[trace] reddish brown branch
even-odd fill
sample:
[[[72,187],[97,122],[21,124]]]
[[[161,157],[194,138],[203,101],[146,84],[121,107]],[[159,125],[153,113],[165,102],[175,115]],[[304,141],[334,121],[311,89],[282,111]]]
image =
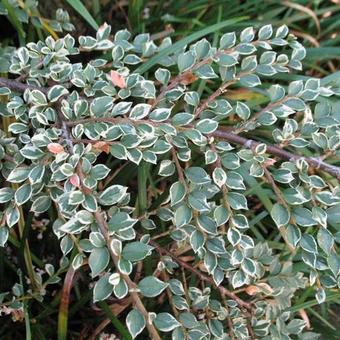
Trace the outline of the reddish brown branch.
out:
[[[236,302],[240,307],[245,309],[249,311],[252,311],[251,303],[246,302],[240,298],[234,293],[230,291],[226,288],[222,286],[217,286],[213,279],[203,273],[186,262],[177,257],[174,253],[160,246],[159,244],[152,240],[150,240],[150,244],[158,250],[158,252],[169,256],[175,260],[178,264],[189,271],[193,273],[201,280],[209,283],[223,295],[228,297]]]
[[[304,159],[311,167],[322,170],[332,175],[340,180],[340,168],[329,164],[324,162],[318,158],[310,157],[305,157],[288,152],[277,146],[267,144],[267,152],[280,158],[284,160],[295,161],[300,159]],[[248,148],[254,148],[258,145],[263,143],[258,142],[254,140],[245,138],[228,131],[221,129],[215,131],[212,135],[215,137],[224,139],[234,144],[242,145]]]
[[[108,232],[108,226],[106,221],[103,215],[100,211],[93,212],[93,215],[99,228],[106,241],[106,244],[110,254],[112,260],[117,270],[119,271],[119,267],[118,264],[119,260],[119,256],[115,254],[112,248],[111,243],[111,238]],[[136,284],[130,279],[129,275],[120,272],[121,276],[126,283],[129,289],[129,293],[134,304],[139,311],[144,316],[145,320],[148,320],[149,314],[145,308],[143,303],[136,289]],[[63,119],[63,115],[60,109],[60,101],[58,101],[56,106],[58,119],[62,129],[65,140],[66,139],[68,147],[70,153],[73,154],[73,143],[70,132],[68,127]],[[89,190],[84,184],[85,175],[82,170],[81,164],[78,162],[76,169],[78,175],[80,180],[80,187],[82,191],[85,195],[89,194]],[[161,340],[157,330],[153,324],[147,321],[146,326],[150,335],[153,340]]]
[[[68,314],[70,295],[71,289],[73,284],[73,280],[75,272],[72,265],[68,268],[68,269],[65,277],[61,295],[60,306],[59,304],[58,325],[58,334],[63,334],[66,338],[68,319]]]
[[[196,118],[206,109],[211,102],[224,93],[224,92],[227,88],[228,87],[236,82],[236,80],[232,80],[234,81],[229,81],[223,84],[213,93],[195,110],[194,114]]]
[[[271,145],[267,145],[267,152],[282,159],[290,161],[295,161],[299,159],[303,159],[308,163],[310,167],[324,171],[330,174],[340,180],[340,168],[324,162],[319,158],[305,157],[288,152],[277,146]],[[244,145],[245,147],[252,148],[258,146],[259,142],[239,136],[233,132],[227,131],[221,128],[212,133],[213,137],[224,139],[234,144]],[[111,122],[115,123],[124,122],[129,122],[133,124],[138,124],[149,123],[154,125],[158,124],[147,120],[133,121],[128,118],[114,117],[101,117],[99,118],[89,118],[76,121],[63,122],[68,126],[72,126],[83,123],[104,122]],[[9,80],[9,79],[0,77],[0,85],[21,92],[25,91],[27,89],[31,90],[36,89],[42,92],[47,93],[49,89],[47,88],[33,86],[16,82],[15,80]],[[176,83],[180,80],[175,77],[173,82]],[[191,129],[191,126],[187,127]]]

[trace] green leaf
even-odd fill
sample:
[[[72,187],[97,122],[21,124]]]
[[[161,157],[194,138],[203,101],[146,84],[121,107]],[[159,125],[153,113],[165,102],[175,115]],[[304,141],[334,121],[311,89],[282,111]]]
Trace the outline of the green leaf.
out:
[[[170,289],[173,294],[180,296],[185,294],[184,288],[182,282],[176,279],[171,279],[168,281],[169,287]]]
[[[170,71],[166,69],[160,68],[158,68],[155,73],[155,78],[163,84],[167,84],[169,82],[171,75]]]
[[[221,54],[218,59],[218,63],[220,66],[229,67],[230,67],[237,64],[238,62],[237,58],[235,56],[227,54]]]
[[[333,236],[327,229],[321,228],[320,228],[317,234],[317,241],[320,248],[329,256],[334,245],[334,240]]]
[[[298,207],[300,208],[294,208],[292,214],[293,218],[295,219],[296,223],[302,226],[307,227],[312,226],[316,224],[315,220],[313,218],[312,212],[306,208]]]
[[[218,78],[218,76],[215,72],[213,68],[209,65],[205,64],[195,69],[194,73],[200,78],[203,79],[211,79]]]
[[[19,221],[20,217],[20,212],[17,206],[12,206],[12,205],[8,207],[5,212],[6,214],[6,222],[8,227],[10,228],[13,226]]]
[[[18,134],[26,132],[28,130],[28,126],[26,124],[22,123],[14,123],[10,124],[9,128],[8,128],[10,132],[14,134]]]
[[[194,65],[195,61],[195,57],[193,53],[194,52],[189,51],[184,53],[183,53],[178,56],[178,67],[180,72],[183,72],[189,69]]]
[[[240,287],[244,285],[246,281],[246,276],[242,270],[237,270],[233,276],[232,279],[232,285],[235,289],[236,288]]]
[[[318,253],[317,248],[317,244],[313,236],[312,236],[308,234],[303,234],[300,241],[300,246],[306,251],[308,252],[317,254]]]
[[[18,183],[22,182],[27,179],[31,169],[30,168],[22,167],[16,167],[18,168],[14,168],[10,173],[7,178],[8,181],[14,183]]]
[[[299,242],[301,238],[301,234],[300,229],[296,226],[289,224],[287,228],[287,233],[286,231],[287,239],[287,240],[292,247],[296,248],[296,247]]]
[[[277,227],[280,227],[285,225],[289,222],[290,218],[290,214],[286,207],[285,207],[281,204],[278,203],[274,204],[272,209],[271,212],[271,216],[275,223],[276,223]]]
[[[180,326],[180,324],[171,314],[167,313],[158,313],[154,321],[155,326],[161,331],[165,332],[169,332],[176,328]]]
[[[128,293],[128,287],[125,281],[121,278],[118,284],[113,287],[114,294],[115,294],[118,299],[123,299]]]
[[[15,201],[17,205],[21,205],[27,202],[30,198],[32,194],[32,188],[30,184],[25,184],[18,188],[14,195]]]
[[[230,215],[229,214],[228,210],[223,206],[217,206],[215,210],[214,211],[214,219],[218,226],[225,224],[228,220]]]
[[[30,96],[32,103],[36,106],[43,106],[47,105],[47,101],[46,97],[44,93],[38,90],[33,90],[30,92]]]
[[[91,113],[96,117],[101,117],[111,109],[113,105],[113,98],[108,96],[104,96],[102,97],[98,97],[94,99],[91,103],[90,108]]]
[[[237,228],[228,228],[227,235],[228,241],[234,246],[236,246],[241,240],[241,234],[238,230]]]
[[[215,184],[221,188],[226,182],[227,180],[227,175],[225,171],[222,168],[216,167],[213,172],[213,180]]]
[[[148,297],[155,297],[162,293],[167,286],[167,284],[157,278],[153,276],[148,276],[144,278],[138,283],[138,288],[143,296]]]
[[[202,39],[195,44],[195,52],[198,58],[200,59],[204,58],[208,56],[211,48],[211,46],[208,40],[204,38],[205,39]]]
[[[146,325],[146,321],[144,317],[138,309],[134,308],[128,313],[128,314],[126,318],[126,324],[131,335],[133,339],[137,337],[136,336],[142,332]]]
[[[172,184],[170,188],[170,192],[171,206],[173,206],[179,203],[184,199],[186,192],[184,184],[180,182],[176,182]]]
[[[11,200],[14,196],[14,191],[13,189],[8,187],[5,187],[0,189],[0,204],[5,203]]]
[[[288,324],[286,328],[289,335],[290,334],[300,334],[306,325],[306,323],[304,320],[298,319],[292,319]]]
[[[93,167],[92,168],[90,174],[94,179],[99,180],[106,178],[110,171],[110,169],[106,166],[103,164],[98,164]]]
[[[247,201],[244,195],[237,193],[233,192],[229,192],[227,195],[228,201],[230,205],[234,210],[244,209],[248,210]]]
[[[106,299],[111,295],[113,290],[113,286],[110,284],[108,279],[110,275],[111,274],[106,274],[103,276],[96,282],[93,293],[93,299],[94,303],[98,301],[101,301]]]
[[[205,215],[200,215],[197,220],[198,223],[201,228],[209,234],[214,235],[218,234],[217,233],[217,226],[215,221],[211,218]]]
[[[8,239],[9,235],[9,230],[8,228],[3,226],[3,227],[0,228],[0,247],[4,247]]]
[[[123,258],[132,262],[136,262],[144,259],[148,256],[151,255],[152,251],[154,248],[144,243],[140,242],[131,242],[127,244],[123,247],[122,254],[121,254]]]
[[[109,262],[110,258],[109,252],[108,251],[106,247],[101,247],[103,248],[94,248],[91,252],[89,259],[89,264],[91,271],[92,278],[98,275],[105,270]]]
[[[190,238],[190,242],[192,249],[196,252],[203,247],[205,241],[203,233],[197,230],[196,230],[191,234]]]
[[[99,232],[91,232],[89,236],[89,239],[93,246],[99,248],[101,248],[105,246],[105,240],[103,235]]]
[[[255,276],[256,272],[256,266],[255,262],[251,259],[249,258],[245,258],[242,263],[241,266],[242,270],[249,275],[254,276]]]
[[[251,112],[248,106],[242,102],[237,101],[236,109],[235,111],[236,113],[241,119],[246,120],[249,118]]]
[[[204,193],[197,191],[193,191],[188,197],[188,202],[191,208],[201,212],[208,212],[210,211],[210,207],[207,201],[206,195]]]
[[[128,213],[121,211],[114,214],[113,214],[108,224],[110,234],[113,234],[114,232],[123,231],[128,229],[132,227],[137,221],[136,219],[132,219]]]
[[[258,32],[258,36],[260,40],[267,40],[271,37],[273,33],[273,29],[271,24],[267,24],[269,25],[262,26],[259,30]]]
[[[171,113],[172,108],[157,108],[159,109],[154,109],[149,115],[150,120],[157,122],[159,122],[166,121],[169,117]]]
[[[231,33],[227,33],[223,34],[221,38],[220,39],[220,48],[223,49],[229,48],[234,46],[236,42],[236,36],[235,32],[229,32]]]
[[[110,146],[110,153],[116,158],[126,160],[127,158],[127,150],[125,146],[119,143],[118,143]]]
[[[211,180],[209,176],[203,168],[199,167],[190,167],[185,170],[185,174],[189,181],[190,180],[192,183],[197,184],[203,184],[210,183]]]
[[[239,174],[238,173],[233,171],[229,171],[227,175],[226,184],[229,188],[237,190],[245,190],[246,188],[243,181],[243,177]]]
[[[210,134],[216,130],[218,126],[218,123],[215,121],[211,119],[202,119],[196,124],[196,128],[202,133],[206,134]]]
[[[69,93],[67,89],[64,87],[60,85],[54,85],[53,88],[52,86],[48,92],[47,96],[50,102],[56,102],[61,97]]]
[[[174,215],[175,225],[179,228],[187,224],[191,221],[192,217],[192,210],[185,204],[183,204],[177,208]]]
[[[36,213],[42,213],[48,210],[51,205],[51,200],[49,196],[44,195],[39,197],[34,200],[31,207],[31,211],[32,211]]]
[[[100,194],[99,199],[101,204],[104,205],[113,205],[117,203],[123,199],[126,194],[127,188],[120,185],[112,185],[106,189]]]
[[[149,114],[151,107],[151,105],[149,104],[138,104],[134,106],[130,113],[130,118],[134,120],[139,120],[144,118]]]
[[[175,172],[175,167],[174,163],[170,160],[164,160],[162,161],[161,161],[158,173],[160,176],[164,176],[164,177],[173,175]]]

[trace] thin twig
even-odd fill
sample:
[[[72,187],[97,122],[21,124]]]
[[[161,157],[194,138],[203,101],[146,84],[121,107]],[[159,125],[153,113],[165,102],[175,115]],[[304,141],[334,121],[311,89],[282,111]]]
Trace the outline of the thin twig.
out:
[[[229,141],[230,143],[242,145],[248,148],[254,148],[260,144],[267,144],[267,152],[284,160],[293,161],[304,160],[313,168],[322,170],[340,180],[340,168],[336,166],[326,163],[321,158],[311,157],[306,157],[295,154],[282,149],[280,146],[272,145],[246,138],[238,135],[223,128],[220,128],[212,133],[211,136]],[[99,122],[111,122],[116,124],[123,123],[130,123],[136,125],[147,123],[156,126],[160,125],[150,120],[145,120],[135,121],[128,118],[120,117],[100,117],[98,118],[87,118],[76,121],[70,121],[65,123],[69,126],[73,126],[80,124]],[[186,125],[187,130],[194,127],[191,125]]]
[[[340,168],[324,162],[319,158],[305,157],[288,152],[277,146],[273,145],[267,145],[267,152],[280,158],[285,160],[292,161],[303,159],[312,167],[326,172],[340,180]],[[211,136],[218,138],[224,139],[232,143],[243,145],[249,148],[252,147],[256,147],[260,142],[242,137],[234,133],[221,128],[213,132]],[[149,123],[157,126],[157,123],[147,120],[134,121],[128,118],[116,117],[98,117],[94,118],[87,118],[76,121],[63,122],[68,126],[73,126],[79,124],[99,122],[111,122],[115,123],[124,122],[129,122],[136,125],[140,124]],[[11,80],[6,78],[0,77],[0,85],[20,92],[24,92],[27,89],[33,90],[34,89],[38,90],[44,93],[48,92],[49,88],[40,87],[19,83],[14,80]],[[187,128],[191,128],[193,127],[187,124]],[[176,82],[176,76],[173,81]]]
[[[229,81],[223,84],[214,92],[195,110],[194,114],[195,118],[199,117],[199,116],[208,106],[211,102],[224,93],[227,88],[228,87],[236,82],[236,80],[232,80],[234,81]]]
[[[267,180],[274,192],[277,198],[278,202],[284,206],[288,211],[290,209],[289,208],[280,190],[277,186],[271,174],[268,169],[264,166],[263,167],[264,173]],[[287,235],[286,230],[284,226],[281,226],[278,228],[281,235],[289,249],[292,254],[295,254],[295,250],[289,243],[287,239]]]
[[[340,180],[340,168],[329,164],[324,162],[318,158],[306,157],[294,154],[284,150],[277,146],[267,144],[267,152],[280,158],[284,160],[292,161],[296,161],[302,159],[306,161],[311,167],[322,170],[326,172]],[[223,129],[219,129],[212,133],[212,136],[224,139],[234,144],[243,145],[248,148],[255,148],[257,145],[265,143],[255,141],[255,140],[245,138]]]
[[[230,53],[234,51],[236,47],[232,47],[234,48],[230,48],[222,50],[217,50],[215,54],[207,57],[197,62],[188,70],[183,72],[172,78],[172,79],[168,85],[164,86],[161,90],[160,94],[158,95],[154,101],[152,106],[154,107],[165,97],[166,93],[174,88],[178,85],[182,83],[188,76],[192,75],[193,71],[194,71],[200,67],[211,62],[215,59],[219,57],[221,55],[225,53]],[[256,45],[259,41],[255,40],[250,44]]]
[[[280,105],[286,100],[289,98],[295,98],[293,97],[285,96],[285,97],[278,101],[273,103],[268,104],[268,105],[259,111],[255,113],[252,117],[237,128],[236,128],[231,131],[235,134],[239,134],[245,130],[247,125],[248,127],[250,123],[255,123],[258,118],[264,113],[271,110],[276,107]]]
[[[108,232],[108,225],[101,212],[97,211],[93,213],[93,215],[98,225],[100,230],[106,241],[107,246],[111,257],[114,264],[116,268],[120,273],[121,276],[126,283],[129,289],[129,293],[132,299],[134,304],[144,317],[146,321],[146,326],[152,339],[157,340],[161,340],[161,339],[154,325],[149,320],[149,314],[139,296],[136,289],[136,284],[131,280],[129,276],[119,271],[119,267],[118,264],[119,260],[119,256],[115,254],[111,246],[112,240]],[[60,108],[60,100],[57,103],[57,113],[60,125],[61,125],[64,137],[67,141],[69,152],[73,155],[73,144],[71,136],[69,129],[63,120],[63,115]],[[81,164],[77,163],[76,171],[79,177],[81,190],[86,194],[88,194],[89,190],[84,184],[85,175],[82,171]]]
[[[204,281],[209,283],[222,294],[230,298],[236,302],[240,307],[250,311],[253,309],[251,303],[246,302],[240,298],[234,293],[230,291],[226,288],[222,286],[217,286],[213,279],[203,273],[186,262],[177,257],[174,253],[160,246],[159,244],[152,240],[150,240],[149,244],[156,248],[159,252],[167,255],[174,259],[176,262],[186,269],[198,276],[200,280]]]
[[[179,179],[184,185],[185,183],[185,181],[182,167],[181,166],[178,159],[175,148],[173,146],[171,150],[172,154],[173,160],[175,164]]]

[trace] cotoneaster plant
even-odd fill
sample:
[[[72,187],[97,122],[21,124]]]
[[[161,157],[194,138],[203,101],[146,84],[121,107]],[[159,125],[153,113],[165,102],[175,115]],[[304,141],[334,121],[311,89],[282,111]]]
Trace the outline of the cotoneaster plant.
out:
[[[28,240],[24,249],[27,280],[20,279],[13,289],[0,295],[1,308],[23,309],[26,299],[42,300],[50,293],[49,287],[64,281],[63,295],[69,296],[74,274],[81,270],[87,275],[95,303],[115,298],[125,305],[127,327],[132,337],[158,339],[316,339],[318,335],[306,329],[306,317],[291,308],[293,300],[310,286],[319,304],[338,289],[340,264],[338,255],[340,202],[338,159],[340,139],[339,83],[323,85],[318,78],[279,83],[278,74],[301,70],[305,49],[284,25],[274,30],[269,24],[256,31],[250,26],[239,33],[225,33],[215,48],[206,38],[184,48],[170,51],[171,39],[167,36],[158,46],[147,33],[132,37],[126,29],[111,35],[111,27],[104,24],[95,36],[81,36],[77,43],[70,34],[56,41],[51,37],[16,50],[10,61],[10,79],[0,78],[3,122],[8,122],[0,136],[1,174],[3,183],[0,193],[1,213],[0,242],[2,247],[11,247],[7,239],[18,230],[19,237],[23,237],[32,224],[43,223],[54,235],[59,240],[62,256],[56,269],[47,258],[42,268],[32,264]],[[259,100],[244,100],[228,94],[239,88],[257,93]],[[266,240],[266,234],[277,229],[276,239]],[[67,312],[67,301],[62,300],[61,310]]]

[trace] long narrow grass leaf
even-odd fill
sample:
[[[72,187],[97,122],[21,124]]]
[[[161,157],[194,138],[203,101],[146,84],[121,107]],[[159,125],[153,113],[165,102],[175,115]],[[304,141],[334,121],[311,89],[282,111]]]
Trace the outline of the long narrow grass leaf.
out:
[[[96,21],[95,20],[80,0],[66,0],[69,5],[73,7],[75,11],[87,21],[94,30],[97,30],[99,27]]]

